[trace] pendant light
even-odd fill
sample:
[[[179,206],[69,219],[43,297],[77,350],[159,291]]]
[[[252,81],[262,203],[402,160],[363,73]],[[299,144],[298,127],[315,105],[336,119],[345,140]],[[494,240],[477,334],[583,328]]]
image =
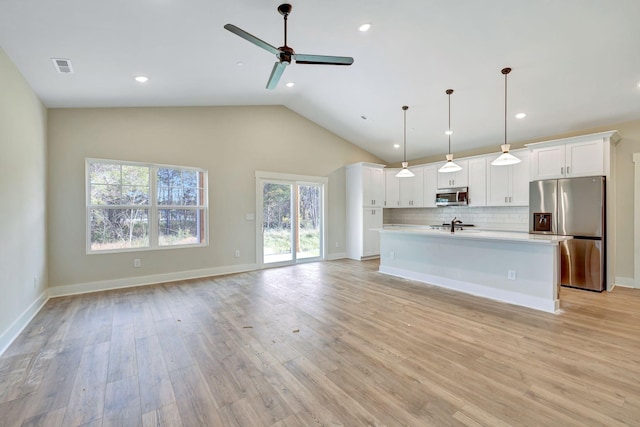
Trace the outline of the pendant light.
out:
[[[501,73],[505,76],[505,98],[504,103],[505,107],[504,114],[504,144],[501,145],[502,154],[497,158],[491,162],[491,166],[503,166],[515,164],[522,162],[520,159],[509,153],[510,146],[507,142],[507,75],[512,71],[509,67],[501,69]]]
[[[453,89],[449,89],[445,92],[448,96],[449,111],[448,109],[449,117],[448,128],[447,132],[448,138],[448,153],[446,157],[447,162],[440,168],[439,168],[438,172],[443,173],[447,173],[460,171],[462,168],[457,164],[453,162],[453,155],[451,152],[451,141],[450,143],[452,133],[451,128],[451,95],[454,91]]]
[[[404,105],[402,108],[404,112],[404,155],[402,164],[402,168],[395,176],[399,178],[413,177],[414,173],[407,168],[408,164],[406,157],[406,112],[409,107]]]

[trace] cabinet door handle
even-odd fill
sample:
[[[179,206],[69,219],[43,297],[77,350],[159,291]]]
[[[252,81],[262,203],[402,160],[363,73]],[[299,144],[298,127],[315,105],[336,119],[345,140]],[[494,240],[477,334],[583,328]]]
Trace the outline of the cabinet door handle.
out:
[[[568,165],[566,168],[566,173],[569,174],[570,172],[570,168]]]
[[[512,197],[510,195],[509,197],[509,203],[513,202],[512,201]]]
[[[505,203],[509,202],[508,201],[508,197],[506,195],[505,197]]]
[[[565,174],[564,173],[564,167],[561,167],[561,175]]]

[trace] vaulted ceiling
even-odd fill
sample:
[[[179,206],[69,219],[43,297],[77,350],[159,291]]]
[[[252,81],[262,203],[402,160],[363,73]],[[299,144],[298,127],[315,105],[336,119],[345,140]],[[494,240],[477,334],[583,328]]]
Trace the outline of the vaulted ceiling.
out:
[[[350,56],[356,60],[352,66],[293,64],[286,69],[275,91],[264,88],[276,57],[222,28],[228,22],[277,47],[283,44],[283,18],[277,11],[278,0],[55,0],[1,0],[0,5],[0,44],[47,107],[209,106],[230,105],[276,105],[281,104],[389,162],[402,160],[403,126],[402,105],[407,105],[407,158],[413,159],[447,152],[447,89],[451,88],[452,151],[457,152],[492,146],[497,148],[504,138],[504,66],[514,69],[508,77],[508,140],[514,142],[640,118],[640,0],[317,0],[291,1],[293,9],[288,21],[288,44],[299,53]],[[74,74],[58,74],[50,58],[71,59]],[[140,74],[150,79],[141,85],[133,79]],[[362,23],[372,23],[368,32],[357,31]],[[528,114],[523,120],[513,117],[519,111]]]

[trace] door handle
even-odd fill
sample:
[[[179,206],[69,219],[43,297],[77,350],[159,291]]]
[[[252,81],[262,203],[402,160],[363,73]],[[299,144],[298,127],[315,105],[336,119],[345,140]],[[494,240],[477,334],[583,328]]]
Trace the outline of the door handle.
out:
[[[566,173],[569,174],[570,172],[570,168],[568,165],[566,168]]]
[[[561,175],[565,174],[564,173],[564,167],[561,167]]]

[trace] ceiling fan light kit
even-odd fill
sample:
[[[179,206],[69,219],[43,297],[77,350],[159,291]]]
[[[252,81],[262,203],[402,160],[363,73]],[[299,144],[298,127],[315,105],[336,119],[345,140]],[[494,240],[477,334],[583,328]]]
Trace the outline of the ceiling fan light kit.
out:
[[[409,108],[407,105],[402,107],[404,114],[404,132],[403,136],[404,142],[404,155],[402,164],[402,168],[395,176],[399,178],[403,178],[414,177],[414,173],[408,169],[408,163],[406,159],[406,112]]]
[[[510,146],[507,142],[507,76],[512,70],[508,67],[502,69],[501,72],[504,76],[505,80],[504,103],[504,142],[501,146],[502,154],[497,158],[491,162],[491,166],[505,166],[520,163],[522,160],[509,153]]]
[[[287,25],[288,17],[292,10],[291,4],[280,4],[277,9],[284,19],[284,46],[277,48],[232,24],[227,24],[223,27],[231,32],[265,50],[275,55],[278,60],[274,64],[268,81],[266,87],[268,89],[275,89],[286,67],[294,61],[298,64],[333,65],[351,65],[355,60],[351,57],[300,54],[296,54],[294,50],[287,45]]]
[[[453,133],[451,130],[451,94],[455,91],[452,89],[447,89],[445,93],[448,95],[448,114],[449,118],[448,125],[448,129],[446,133],[448,136],[448,154],[445,155],[447,161],[443,166],[439,168],[438,172],[443,173],[448,173],[460,171],[462,168],[457,164],[453,160],[453,155],[451,152],[451,134]]]

